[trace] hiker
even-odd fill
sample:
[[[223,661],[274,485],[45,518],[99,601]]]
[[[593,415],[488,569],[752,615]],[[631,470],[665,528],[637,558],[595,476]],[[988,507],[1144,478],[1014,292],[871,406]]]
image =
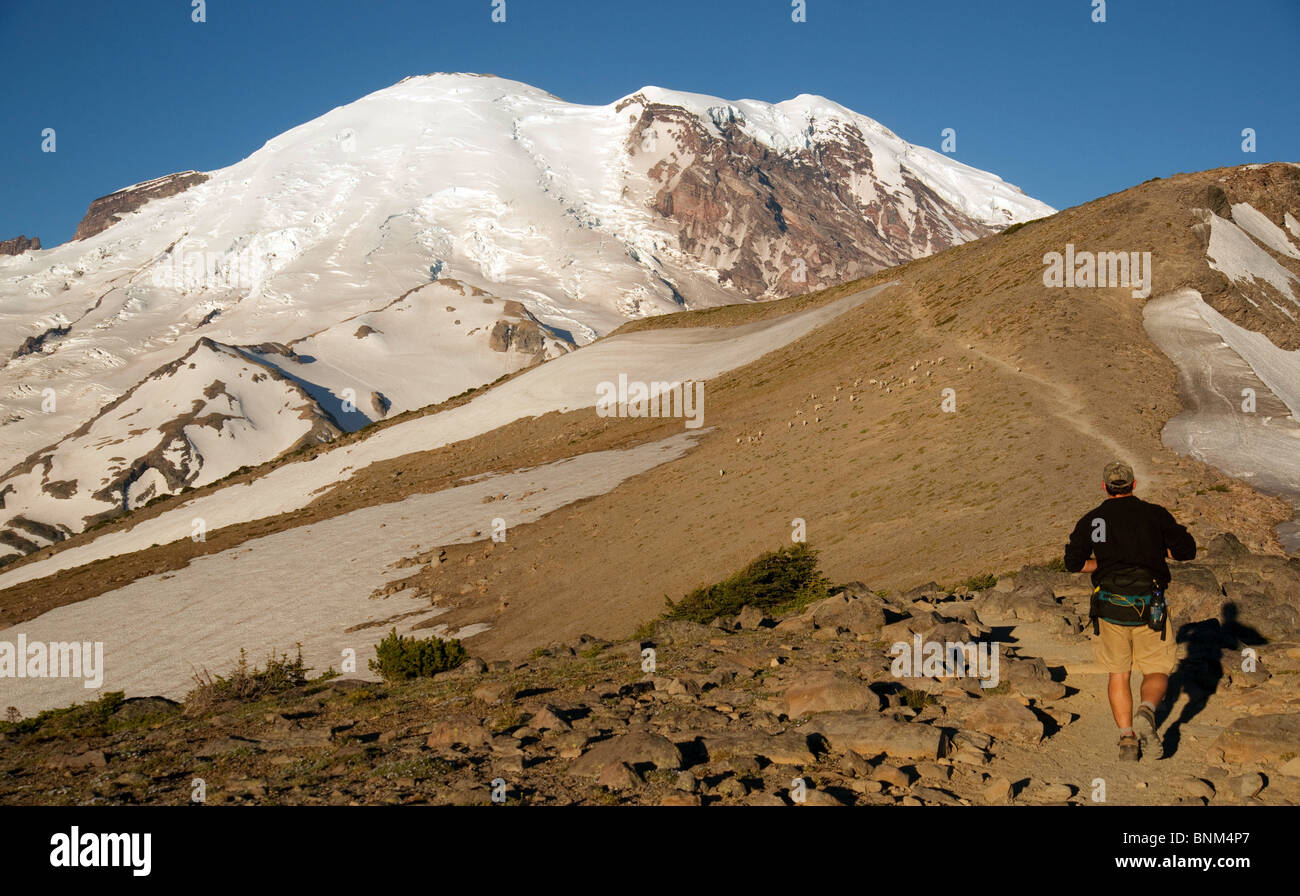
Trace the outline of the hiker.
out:
[[[1196,541],[1165,507],[1140,500],[1133,493],[1136,483],[1131,467],[1117,460],[1103,468],[1103,485],[1108,498],[1077,521],[1065,549],[1064,566],[1070,572],[1090,572],[1094,588],[1090,603],[1094,657],[1109,674],[1108,699],[1120,733],[1119,747],[1121,760],[1158,759],[1163,755],[1155,715],[1176,664],[1176,646],[1163,593],[1171,580],[1166,558],[1187,562],[1196,556]],[[1141,675],[1140,704],[1135,717],[1130,679],[1134,667]]]

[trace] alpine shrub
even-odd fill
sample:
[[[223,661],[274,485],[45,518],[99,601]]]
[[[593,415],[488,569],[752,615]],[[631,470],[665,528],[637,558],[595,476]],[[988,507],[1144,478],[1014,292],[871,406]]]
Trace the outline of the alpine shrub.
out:
[[[431,676],[457,667],[467,659],[468,655],[458,640],[443,640],[435,636],[425,639],[399,636],[395,628],[376,646],[376,657],[369,662],[369,669],[378,672],[385,680],[402,680]]]

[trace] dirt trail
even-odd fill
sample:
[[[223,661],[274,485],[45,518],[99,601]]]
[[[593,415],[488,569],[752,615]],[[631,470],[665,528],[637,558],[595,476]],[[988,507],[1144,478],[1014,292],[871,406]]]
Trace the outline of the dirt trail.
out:
[[[1113,437],[1100,430],[1087,416],[1087,406],[1076,387],[1024,368],[1024,363],[1014,363],[983,344],[976,337],[964,335],[960,341],[938,331],[919,306],[919,299],[914,298],[905,304],[916,320],[919,333],[945,347],[949,354],[964,351],[1000,368],[1007,374],[1040,387],[1047,398],[1051,412],[1068,426],[1087,438],[1105,446],[1112,457],[1124,459],[1133,467],[1135,477],[1150,485],[1155,485],[1155,477],[1150,468],[1131,447],[1126,447]]]
[[[1167,755],[1162,759],[1127,762],[1118,760],[1118,733],[1106,696],[1106,673],[1093,661],[1090,629],[1075,635],[1052,634],[1045,623],[1028,623],[992,618],[989,624],[1014,624],[1015,646],[1022,655],[1041,656],[1051,669],[1064,668],[1067,696],[1054,702],[1054,708],[1069,711],[1074,719],[1033,748],[1003,742],[987,771],[1016,783],[1027,778],[1065,783],[1077,788],[1076,800],[1093,803],[1169,805],[1187,794],[1183,785],[1188,777],[1207,778],[1207,747],[1241,712],[1234,712],[1220,692],[1212,693],[1204,705],[1189,711],[1190,696],[1185,692],[1160,707],[1158,720]],[[1135,708],[1140,676],[1131,677]],[[1096,799],[1093,794],[1102,795],[1097,780],[1104,781],[1104,799]],[[1179,660],[1184,659],[1185,647],[1179,644]],[[1189,718],[1179,721],[1186,711]]]

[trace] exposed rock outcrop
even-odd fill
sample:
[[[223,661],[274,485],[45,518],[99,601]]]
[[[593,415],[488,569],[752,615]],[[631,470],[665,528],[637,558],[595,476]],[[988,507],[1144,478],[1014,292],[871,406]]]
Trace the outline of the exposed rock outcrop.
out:
[[[209,175],[194,170],[169,175],[139,184],[127,188],[94,200],[79,225],[73,238],[77,240],[88,238],[103,231],[126,215],[138,209],[150,201],[175,195],[193,186],[209,179]]]
[[[18,255],[30,250],[41,250],[41,243],[39,237],[28,238],[25,234],[11,239],[0,241],[0,255]]]

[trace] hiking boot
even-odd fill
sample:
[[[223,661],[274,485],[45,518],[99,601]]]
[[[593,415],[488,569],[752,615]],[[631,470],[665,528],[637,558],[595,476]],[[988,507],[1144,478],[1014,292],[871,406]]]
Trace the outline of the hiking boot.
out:
[[[1157,730],[1154,711],[1148,707],[1142,705],[1134,715],[1134,730],[1142,745],[1142,758],[1153,760],[1162,758],[1163,752],[1160,735]]]
[[[1140,753],[1139,739],[1136,734],[1120,736],[1119,745],[1120,759],[1123,761],[1138,761]]]

